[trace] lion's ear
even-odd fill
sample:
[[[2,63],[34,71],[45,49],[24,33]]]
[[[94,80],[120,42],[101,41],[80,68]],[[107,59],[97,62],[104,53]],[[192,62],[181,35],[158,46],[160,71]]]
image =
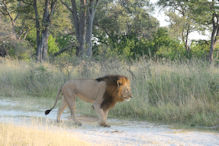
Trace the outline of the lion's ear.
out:
[[[123,85],[121,84],[123,83],[121,79],[117,80],[117,85],[119,86]]]

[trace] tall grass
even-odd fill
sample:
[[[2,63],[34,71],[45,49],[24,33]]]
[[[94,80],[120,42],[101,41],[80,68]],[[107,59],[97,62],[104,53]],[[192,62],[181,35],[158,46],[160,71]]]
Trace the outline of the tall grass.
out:
[[[129,102],[120,103],[110,112],[110,116],[115,117],[124,117],[134,119],[157,121],[168,123],[180,123],[193,126],[219,127],[219,69],[217,66],[213,66],[201,61],[177,62],[171,62],[165,61],[155,62],[142,59],[142,60],[132,62],[128,62],[115,60],[95,61],[89,60],[59,61],[52,64],[39,64],[5,60],[1,60],[0,67],[0,94],[3,96],[21,96],[26,95],[48,97],[55,97],[58,89],[66,80],[78,78],[94,78],[108,74],[122,74],[128,76],[132,83],[132,91],[135,98]],[[87,113],[91,112],[88,108],[84,108],[88,105],[79,101],[78,106],[80,111]]]

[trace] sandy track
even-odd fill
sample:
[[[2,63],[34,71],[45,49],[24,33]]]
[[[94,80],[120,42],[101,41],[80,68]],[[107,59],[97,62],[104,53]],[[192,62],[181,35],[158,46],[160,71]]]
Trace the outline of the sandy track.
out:
[[[115,120],[109,120],[109,123],[112,125],[111,128],[104,128],[100,127],[94,122],[87,122],[85,119],[82,127],[75,128],[70,130],[72,132],[77,134],[83,140],[93,144],[110,145],[205,145],[214,146],[212,145],[219,146],[219,133],[213,132],[209,132],[193,131],[178,129],[171,129],[166,126],[161,125],[157,125],[146,122],[127,121]]]
[[[83,125],[81,127],[77,127],[71,123],[73,123],[69,116],[65,115],[65,117],[61,124],[57,124],[52,118],[51,120],[52,114],[51,117],[44,118],[38,117],[25,117],[20,116],[15,119],[9,118],[8,122],[15,121],[12,123],[21,124],[25,123],[30,125],[35,124],[33,125],[39,124],[41,128],[41,126],[45,126],[50,129],[56,130],[56,128],[64,130],[78,137],[79,139],[92,145],[140,145],[138,146],[145,145],[161,145],[159,146],[167,145],[176,146],[180,145],[185,146],[191,145],[204,146],[219,146],[219,133],[213,132],[207,132],[190,130],[174,129],[168,128],[168,126],[162,125],[157,125],[146,122],[129,121],[110,119],[109,122],[112,126],[109,128],[102,128],[97,125],[96,119],[92,118],[84,117],[79,117]],[[3,117],[0,115],[0,119],[2,122]],[[3,120],[7,122],[7,117]]]
[[[146,122],[130,121],[111,119],[108,120],[111,125],[111,128],[103,128],[98,126],[95,118],[80,116],[79,118],[83,125],[80,127],[76,127],[73,125],[68,112],[63,113],[63,122],[60,124],[56,124],[55,120],[56,116],[56,110],[52,111],[47,117],[45,117],[43,108],[39,108],[39,104],[36,104],[35,101],[30,101],[21,108],[19,107],[21,100],[16,100],[6,99],[0,98],[0,122],[10,122],[18,124],[19,123],[31,124],[33,123],[47,126],[51,124],[53,129],[60,128],[66,130],[71,134],[77,135],[80,139],[93,145],[169,145],[173,146],[184,145],[190,145],[219,146],[219,133],[215,132],[208,132],[193,130],[172,129],[167,126],[163,125],[158,125]]]

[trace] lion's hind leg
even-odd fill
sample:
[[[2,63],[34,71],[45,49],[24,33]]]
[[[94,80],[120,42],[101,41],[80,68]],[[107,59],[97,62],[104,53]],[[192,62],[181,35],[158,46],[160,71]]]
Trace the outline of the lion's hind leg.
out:
[[[57,117],[57,121],[59,124],[61,116],[61,115],[67,106],[67,104],[64,98],[63,97],[61,105],[58,110]]]
[[[76,125],[81,126],[82,125],[81,122],[79,122],[76,118],[75,114],[76,104],[76,95],[74,93],[70,93],[66,92],[68,93],[64,93],[64,97],[70,110],[71,114],[71,116]]]

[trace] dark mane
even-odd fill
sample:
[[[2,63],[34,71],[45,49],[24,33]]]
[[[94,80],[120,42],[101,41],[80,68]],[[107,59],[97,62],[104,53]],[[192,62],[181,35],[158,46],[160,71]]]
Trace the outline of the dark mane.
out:
[[[105,112],[108,109],[112,108],[116,103],[117,102],[119,97],[117,97],[118,93],[118,88],[117,81],[122,78],[125,78],[127,80],[129,79],[125,76],[119,75],[106,75],[108,76],[101,77],[96,79],[96,81],[100,82],[102,81],[106,82],[106,90],[103,97],[104,99],[102,103],[101,102],[101,107]]]
[[[108,83],[108,84],[112,84],[117,85],[117,80],[121,79],[119,78],[124,78],[129,79],[125,76],[119,75],[109,75],[105,76],[98,78],[94,79],[99,82],[104,81]]]

